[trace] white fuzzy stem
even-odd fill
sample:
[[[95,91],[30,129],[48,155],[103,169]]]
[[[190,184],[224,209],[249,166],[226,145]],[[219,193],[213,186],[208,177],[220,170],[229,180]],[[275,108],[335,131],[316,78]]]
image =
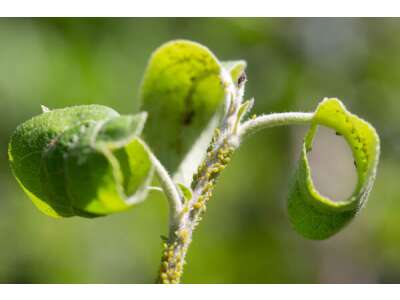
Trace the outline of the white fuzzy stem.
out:
[[[174,228],[177,224],[175,223],[179,221],[179,216],[182,210],[182,200],[179,194],[177,187],[171,178],[168,172],[157,158],[151,153],[151,159],[155,168],[155,171],[160,182],[160,184],[168,200],[170,213],[169,214],[170,224],[170,228]]]
[[[242,138],[247,136],[262,129],[268,128],[276,126],[292,125],[297,124],[308,124],[312,120],[314,113],[290,112],[284,113],[275,113],[264,115],[259,116],[254,119],[247,120],[247,121],[241,124],[238,131],[238,135]]]

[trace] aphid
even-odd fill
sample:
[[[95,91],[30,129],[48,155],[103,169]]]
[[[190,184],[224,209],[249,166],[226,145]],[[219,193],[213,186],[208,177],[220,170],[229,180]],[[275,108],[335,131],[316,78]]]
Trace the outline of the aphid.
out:
[[[242,72],[237,81],[237,83],[239,86],[243,84],[247,79],[246,73],[244,72]]]

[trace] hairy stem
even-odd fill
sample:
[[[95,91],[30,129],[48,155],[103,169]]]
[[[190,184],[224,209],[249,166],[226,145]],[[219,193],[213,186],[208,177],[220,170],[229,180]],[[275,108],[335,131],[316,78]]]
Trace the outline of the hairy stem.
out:
[[[285,113],[275,113],[264,115],[259,116],[253,119],[248,120],[241,125],[238,133],[241,139],[245,137],[262,129],[278,126],[290,125],[299,124],[308,124],[311,120],[314,114],[313,113],[291,112],[287,112]]]
[[[179,219],[180,214],[182,210],[182,200],[177,188],[167,171],[157,158],[155,157],[153,153],[149,153],[155,169],[155,171],[161,186],[168,200],[169,204],[170,227],[176,227]]]
[[[169,239],[164,243],[164,250],[160,270],[160,276],[158,282],[163,283],[179,283],[182,275],[185,258],[187,251],[192,239],[193,231],[200,221],[202,215],[206,209],[206,204],[212,194],[217,178],[229,161],[234,149],[229,143],[227,137],[224,138],[217,129],[213,138],[216,146],[210,147],[207,153],[207,157],[198,170],[193,179],[192,186],[192,198],[185,203],[180,219],[177,227],[170,227]]]

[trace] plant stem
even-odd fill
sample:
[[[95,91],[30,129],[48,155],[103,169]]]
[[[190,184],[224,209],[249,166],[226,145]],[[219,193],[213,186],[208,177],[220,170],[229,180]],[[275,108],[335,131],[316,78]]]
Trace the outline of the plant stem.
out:
[[[196,174],[193,179],[192,186],[192,198],[185,203],[179,222],[175,222],[179,225],[175,227],[170,227],[169,237],[164,246],[164,250],[161,263],[160,274],[158,282],[163,283],[179,283],[182,275],[185,258],[187,251],[192,239],[193,231],[200,221],[202,215],[206,209],[206,203],[210,198],[217,178],[229,161],[234,149],[229,143],[227,138],[220,134],[218,130],[214,134],[215,147],[210,147],[205,160],[200,166]]]
[[[177,188],[167,171],[153,153],[149,151],[150,153],[150,157],[153,163],[155,170],[157,176],[160,182],[160,184],[168,200],[169,204],[169,216],[170,228],[177,226],[176,222],[178,222],[180,214],[182,210],[182,200]]]
[[[264,115],[259,116],[253,119],[248,120],[242,124],[239,129],[239,135],[241,139],[262,129],[278,126],[290,125],[299,124],[306,124],[310,123],[314,114],[313,113],[291,112],[287,112],[285,113],[275,113]]]

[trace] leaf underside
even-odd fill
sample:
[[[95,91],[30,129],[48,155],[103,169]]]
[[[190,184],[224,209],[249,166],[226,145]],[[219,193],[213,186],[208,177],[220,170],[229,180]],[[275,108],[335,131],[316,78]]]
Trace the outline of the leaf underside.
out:
[[[355,216],[365,203],[374,181],[379,157],[379,138],[375,130],[370,124],[347,111],[343,104],[336,98],[326,98],[319,105],[313,117],[310,129],[305,137],[298,166],[290,190],[288,202],[288,208],[289,218],[295,230],[305,237],[312,239],[326,239],[339,231]],[[307,152],[311,151],[313,139],[319,125],[332,128],[339,134],[343,136],[351,148],[357,170],[358,181],[353,193],[349,198],[338,202],[323,196],[316,189],[312,180],[310,167],[308,161]]]

